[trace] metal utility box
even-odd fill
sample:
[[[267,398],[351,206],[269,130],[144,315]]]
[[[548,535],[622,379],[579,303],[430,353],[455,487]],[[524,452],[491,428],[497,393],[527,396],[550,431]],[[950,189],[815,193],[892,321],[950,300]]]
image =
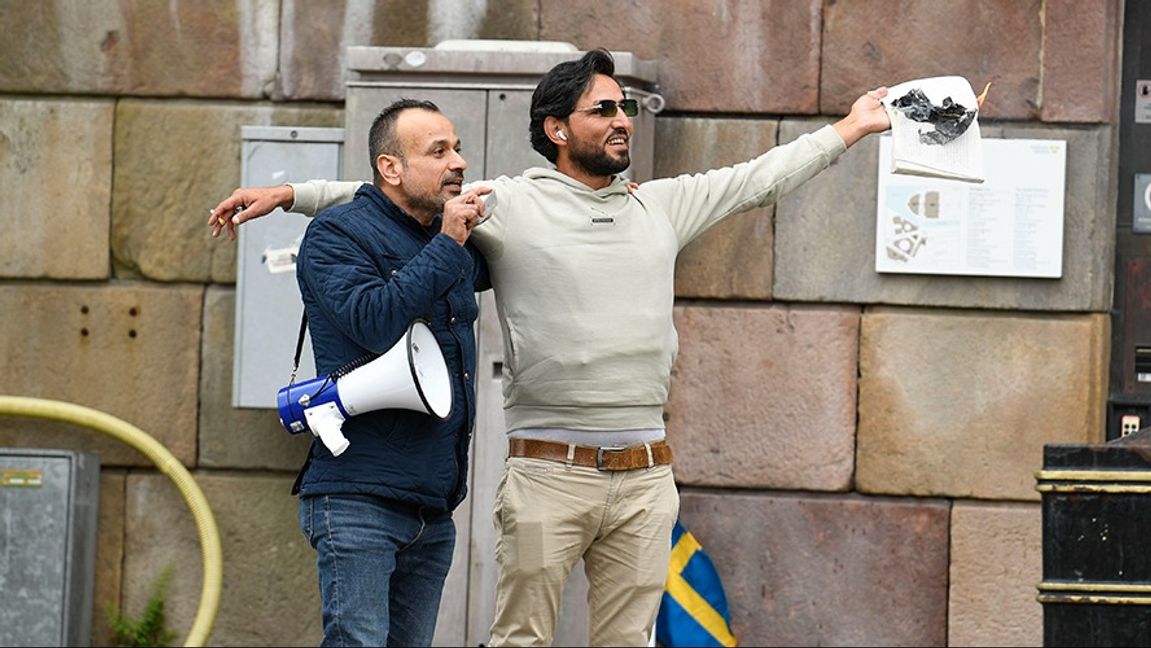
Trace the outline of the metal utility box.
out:
[[[309,218],[277,209],[267,216],[247,223],[239,228],[236,289],[233,406],[245,408],[275,408],[277,391],[289,381],[303,309],[295,275],[295,258]],[[241,186],[266,186],[317,179],[339,178],[344,129],[336,128],[269,127],[243,126]],[[315,375],[311,344],[306,339],[298,376],[308,378]]]
[[[1042,496],[1043,579],[1039,587],[1038,601],[1043,605],[1044,646],[1151,646],[1151,552],[1147,551],[1151,532],[1151,517],[1146,513],[1151,504],[1151,428],[1106,444],[1072,445],[1049,445],[1044,448],[1044,468],[1038,475],[1038,489]]]
[[[446,41],[432,48],[400,47],[348,47],[349,76],[346,95],[346,142],[343,167],[347,179],[370,180],[373,173],[366,140],[373,120],[383,108],[402,97],[432,100],[454,124],[462,143],[463,153],[469,164],[466,180],[489,179],[504,175],[515,176],[528,167],[545,166],[549,163],[531,148],[528,132],[531,96],[541,77],[556,64],[581,57],[585,53],[566,43],[527,41]],[[656,64],[626,52],[613,52],[617,76],[627,96],[641,100],[641,113],[633,119],[634,129],[631,145],[632,166],[626,175],[637,181],[650,180],[653,170],[654,117],[663,107],[663,99],[656,91]]]
[[[0,646],[86,646],[90,644],[99,492],[99,460],[95,455],[62,450],[0,448],[0,592],[4,595],[0,608]]]

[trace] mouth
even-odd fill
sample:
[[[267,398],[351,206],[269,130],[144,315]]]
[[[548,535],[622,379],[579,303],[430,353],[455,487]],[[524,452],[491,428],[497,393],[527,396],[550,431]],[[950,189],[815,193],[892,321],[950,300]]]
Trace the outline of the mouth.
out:
[[[606,145],[609,147],[622,147],[626,149],[629,145],[629,138],[625,135],[614,135],[606,141]]]
[[[442,183],[442,187],[446,190],[453,193],[459,193],[462,191],[463,179],[462,177],[454,177],[448,179]]]

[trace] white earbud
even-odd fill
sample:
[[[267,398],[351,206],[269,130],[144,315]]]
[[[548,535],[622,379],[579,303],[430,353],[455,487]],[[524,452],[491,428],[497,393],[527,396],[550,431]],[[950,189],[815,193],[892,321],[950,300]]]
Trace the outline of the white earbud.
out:
[[[566,135],[562,129],[557,129],[555,132],[557,138],[561,140],[566,142],[568,140],[567,139]]]

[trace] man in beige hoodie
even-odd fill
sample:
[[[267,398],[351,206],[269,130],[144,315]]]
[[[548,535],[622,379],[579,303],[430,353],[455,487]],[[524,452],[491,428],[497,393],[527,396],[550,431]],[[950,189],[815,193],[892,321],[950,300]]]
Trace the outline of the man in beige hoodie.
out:
[[[844,119],[744,163],[699,174],[648,181],[631,190],[621,174],[630,164],[629,145],[637,103],[624,97],[610,53],[594,49],[577,61],[562,62],[544,76],[532,97],[530,132],[532,144],[555,168],[530,168],[517,177],[482,181],[497,197],[488,221],[474,230],[471,239],[488,260],[504,338],[504,405],[510,447],[496,501],[498,578],[496,612],[489,645],[550,645],[565,581],[578,560],[583,557],[589,585],[590,643],[596,646],[647,646],[668,572],[671,533],[679,506],[662,416],[679,342],[672,321],[675,256],[690,241],[727,216],[770,204],[819,173],[858,139],[891,126],[881,103],[883,87],[858,98]],[[237,190],[213,211],[213,235],[278,207],[310,215],[351,198],[360,183],[312,181],[300,184]],[[239,206],[245,210],[228,220],[220,220]]]

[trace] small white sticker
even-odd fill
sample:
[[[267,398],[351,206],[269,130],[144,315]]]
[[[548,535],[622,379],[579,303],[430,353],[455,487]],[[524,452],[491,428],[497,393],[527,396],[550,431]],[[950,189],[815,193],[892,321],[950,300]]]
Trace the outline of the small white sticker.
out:
[[[268,248],[263,255],[263,261],[269,272],[275,274],[275,273],[294,272],[296,268],[296,260],[298,252],[298,246],[275,249]]]

